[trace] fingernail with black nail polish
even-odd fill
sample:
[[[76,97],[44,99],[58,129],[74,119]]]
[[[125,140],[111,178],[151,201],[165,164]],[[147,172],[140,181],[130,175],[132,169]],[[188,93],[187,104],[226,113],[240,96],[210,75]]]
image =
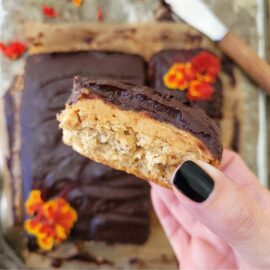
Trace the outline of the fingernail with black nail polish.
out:
[[[181,166],[176,173],[174,177],[173,182],[174,186],[187,197],[196,202],[203,202],[208,198],[212,191],[214,187],[214,182],[210,176],[200,167],[195,163],[191,161],[185,161]]]

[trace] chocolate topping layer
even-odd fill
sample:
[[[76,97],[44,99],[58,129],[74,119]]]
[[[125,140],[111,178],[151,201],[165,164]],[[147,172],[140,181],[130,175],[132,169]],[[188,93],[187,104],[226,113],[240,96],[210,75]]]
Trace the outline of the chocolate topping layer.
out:
[[[183,102],[174,98],[174,97],[162,95],[153,89],[146,87],[139,87],[129,83],[125,83],[113,80],[91,79],[82,79],[79,77],[75,77],[74,82],[74,87],[73,92],[68,102],[68,104],[76,103],[76,101],[82,98],[94,98],[97,96],[101,98],[106,102],[109,102],[124,110],[142,111],[147,113],[156,120],[169,123],[192,134],[201,140],[208,148],[216,159],[220,160],[222,153],[222,146],[219,140],[220,134],[219,129],[215,122],[211,119],[197,106],[187,101]],[[91,90],[87,94],[85,89]]]
[[[44,200],[48,200],[56,196],[62,196],[75,208],[78,214],[78,219],[70,237],[75,240],[102,240],[107,242],[136,243],[140,244],[146,241],[149,233],[150,220],[149,216],[150,207],[149,184],[131,175],[117,171],[83,157],[62,143],[61,135],[55,115],[64,108],[66,101],[70,94],[70,87],[73,77],[78,74],[86,76],[98,76],[104,78],[120,79],[144,85],[145,79],[144,60],[138,56],[119,53],[95,52],[79,52],[77,53],[56,53],[31,56],[27,58],[25,73],[25,84],[22,101],[21,122],[23,144],[21,151],[22,173],[25,201],[31,189],[41,189]]]

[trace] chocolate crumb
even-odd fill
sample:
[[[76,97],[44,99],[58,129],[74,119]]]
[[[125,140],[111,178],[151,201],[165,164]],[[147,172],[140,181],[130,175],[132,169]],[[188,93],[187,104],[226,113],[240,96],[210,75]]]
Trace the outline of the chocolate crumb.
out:
[[[146,267],[146,263],[142,258],[138,257],[131,257],[129,260],[129,265],[135,265],[140,268],[144,268]]]
[[[128,34],[134,34],[138,31],[137,30],[136,28],[122,28],[124,29],[115,30],[114,33],[117,34],[125,34],[123,35]]]
[[[195,43],[199,46],[201,44],[202,40],[202,36],[197,34],[186,33],[185,38],[186,42],[189,43],[193,44]]]
[[[89,37],[91,36],[84,38],[84,42],[87,43],[91,43],[93,41],[93,37]]]
[[[160,257],[161,261],[165,263],[171,262],[170,261],[170,260],[166,254],[161,254]]]
[[[31,43],[34,42],[35,38],[34,40],[34,37],[28,37],[26,40]]]
[[[240,142],[239,143],[240,135],[240,122],[237,116],[234,116],[233,123],[233,134],[231,144],[232,151],[233,149],[235,152],[239,152],[239,148]]]
[[[64,259],[58,258],[53,258],[51,264],[52,267],[59,268],[62,266],[63,260]]]
[[[42,46],[44,44],[42,42],[36,41],[32,43],[34,44],[32,45],[37,46]]]
[[[172,32],[167,30],[166,31],[162,31],[160,35],[161,40],[166,41],[170,39],[172,35]]]
[[[96,257],[87,253],[80,253],[73,255],[68,258],[67,257],[67,261],[79,260],[80,261],[91,263],[98,265],[98,266],[103,265],[108,265],[113,266],[114,264],[113,262],[103,257]]]

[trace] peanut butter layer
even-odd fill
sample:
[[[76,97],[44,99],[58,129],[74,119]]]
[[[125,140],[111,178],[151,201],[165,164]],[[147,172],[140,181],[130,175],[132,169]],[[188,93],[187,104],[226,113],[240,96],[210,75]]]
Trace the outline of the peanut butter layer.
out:
[[[172,97],[162,95],[153,89],[113,80],[93,79],[82,79],[79,77],[74,78],[74,87],[73,92],[68,102],[69,106],[75,103],[82,99],[96,99],[97,97],[101,99],[106,103],[110,103],[125,111],[143,112],[152,118],[158,121],[170,124],[179,129],[189,133],[201,141],[211,153],[215,159],[219,161],[221,159],[222,151],[222,146],[219,139],[220,135],[219,129],[215,122],[211,119],[198,107],[189,101],[183,102]]]

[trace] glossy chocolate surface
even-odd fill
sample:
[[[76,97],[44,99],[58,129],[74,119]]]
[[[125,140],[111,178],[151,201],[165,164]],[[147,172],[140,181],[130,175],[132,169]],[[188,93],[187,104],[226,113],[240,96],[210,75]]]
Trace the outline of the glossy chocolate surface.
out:
[[[29,56],[26,62],[25,75],[25,86],[22,101],[21,121],[22,141],[21,158],[25,200],[32,189],[41,189],[43,198],[47,200],[56,196],[60,196],[66,199],[76,210],[78,214],[78,220],[71,234],[71,239],[78,240],[102,240],[108,242],[133,243],[141,244],[146,241],[149,233],[149,217],[150,207],[149,184],[133,176],[112,169],[83,157],[62,143],[62,138],[55,115],[62,110],[71,92],[72,80],[75,75],[116,79],[141,84],[145,84],[145,64],[142,58],[134,55],[128,55],[120,53],[92,52],[79,52],[77,53],[58,53]]]

